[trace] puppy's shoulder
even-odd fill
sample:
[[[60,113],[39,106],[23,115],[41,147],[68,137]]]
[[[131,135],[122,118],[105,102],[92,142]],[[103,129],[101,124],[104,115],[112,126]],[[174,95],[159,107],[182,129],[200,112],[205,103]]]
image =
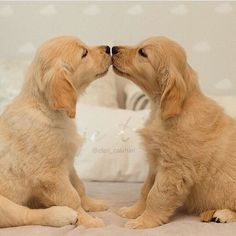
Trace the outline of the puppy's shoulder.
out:
[[[156,136],[163,132],[164,132],[164,130],[163,123],[161,119],[160,112],[161,111],[157,110],[155,111],[151,111],[150,115],[145,124],[143,128],[139,130],[139,134],[145,139],[153,139],[155,135]]]

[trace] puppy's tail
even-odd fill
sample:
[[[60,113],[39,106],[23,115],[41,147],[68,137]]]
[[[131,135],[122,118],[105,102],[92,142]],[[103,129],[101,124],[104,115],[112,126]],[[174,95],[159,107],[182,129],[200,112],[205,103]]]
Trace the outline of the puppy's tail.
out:
[[[71,224],[75,225],[78,220],[77,216],[77,212],[68,207],[62,206],[55,206],[45,209],[32,209],[19,205],[0,195],[0,228],[7,227],[17,226],[30,225],[39,225],[54,226],[58,227],[67,225]]]

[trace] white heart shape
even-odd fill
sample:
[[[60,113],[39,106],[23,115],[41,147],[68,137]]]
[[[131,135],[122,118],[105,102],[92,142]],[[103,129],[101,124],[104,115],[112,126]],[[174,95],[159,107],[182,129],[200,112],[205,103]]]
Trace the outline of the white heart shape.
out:
[[[128,14],[133,15],[138,15],[143,13],[144,11],[142,6],[140,5],[135,5],[131,7],[127,10],[127,12]]]
[[[216,89],[221,90],[228,90],[232,88],[233,86],[232,82],[228,79],[224,79],[220,81],[219,81],[215,86]]]
[[[54,5],[48,5],[46,6],[42,8],[41,7],[40,14],[46,16],[54,15],[58,12],[57,11]]]
[[[9,5],[4,5],[6,6],[2,6],[0,9],[0,16],[4,16],[4,17],[12,15],[14,12],[11,6]]]
[[[230,13],[233,9],[233,8],[230,3],[224,2],[220,4],[215,8],[215,12],[219,13],[220,14],[226,14]]]
[[[101,13],[101,12],[100,8],[96,5],[90,5],[90,6],[85,9],[84,8],[83,14],[88,15],[97,15]]]
[[[36,50],[36,49],[32,43],[30,42],[28,42],[26,43],[19,48],[18,51],[19,52],[25,54],[33,54]]]
[[[211,51],[210,50],[210,46],[208,42],[209,41],[203,41],[196,43],[193,47],[193,51],[198,52],[202,52],[200,53],[205,52]]]
[[[179,5],[174,8],[170,10],[171,13],[177,15],[183,15],[188,13],[188,9],[186,5],[180,4],[182,5]]]

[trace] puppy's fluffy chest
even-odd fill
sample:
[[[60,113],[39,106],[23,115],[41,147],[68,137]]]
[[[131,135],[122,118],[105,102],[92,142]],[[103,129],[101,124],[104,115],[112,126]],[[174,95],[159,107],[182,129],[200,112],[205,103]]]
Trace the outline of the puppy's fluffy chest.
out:
[[[187,117],[181,117],[177,125],[170,126],[166,123],[162,123],[160,117],[156,116],[152,116],[148,121],[145,126],[140,132],[147,155],[149,163],[152,167],[154,166],[156,170],[161,167],[172,166],[179,167],[183,172],[183,169],[191,170],[191,174],[197,182],[205,179],[205,176],[208,176],[209,171],[215,174],[226,168],[229,172],[229,168],[234,169],[235,163],[235,151],[235,133],[236,128],[235,121],[225,115],[219,109],[218,113],[209,111],[210,108],[205,108],[207,115],[197,117],[198,113],[191,114]],[[212,114],[209,119],[207,119],[209,115],[208,113]]]
[[[35,109],[19,110],[13,110],[9,109],[1,118],[0,126],[5,130],[1,135],[2,149],[0,156],[5,160],[1,162],[6,166],[14,166],[13,169],[18,173],[30,174],[36,170],[40,172],[40,169],[72,165],[74,157],[81,143],[81,139],[76,130],[76,126],[74,121],[66,118],[55,119],[51,117],[50,118],[41,112]]]
[[[172,165],[184,165],[187,159],[191,161],[193,166],[195,165],[194,162],[203,155],[199,152],[199,148],[196,149],[195,143],[200,141],[180,127],[174,123],[164,123],[161,119],[159,111],[155,112],[157,113],[152,113],[144,128],[140,132],[150,165],[156,167],[156,170],[159,166]]]

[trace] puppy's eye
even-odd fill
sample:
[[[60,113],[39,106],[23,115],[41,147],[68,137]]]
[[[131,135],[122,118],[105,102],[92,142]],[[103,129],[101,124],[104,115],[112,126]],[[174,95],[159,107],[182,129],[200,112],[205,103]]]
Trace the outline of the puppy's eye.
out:
[[[87,56],[88,52],[88,50],[86,48],[83,53],[81,58],[85,58]]]
[[[148,57],[143,48],[141,48],[141,50],[140,48],[138,52],[139,54],[140,55],[143,57],[147,58]]]

